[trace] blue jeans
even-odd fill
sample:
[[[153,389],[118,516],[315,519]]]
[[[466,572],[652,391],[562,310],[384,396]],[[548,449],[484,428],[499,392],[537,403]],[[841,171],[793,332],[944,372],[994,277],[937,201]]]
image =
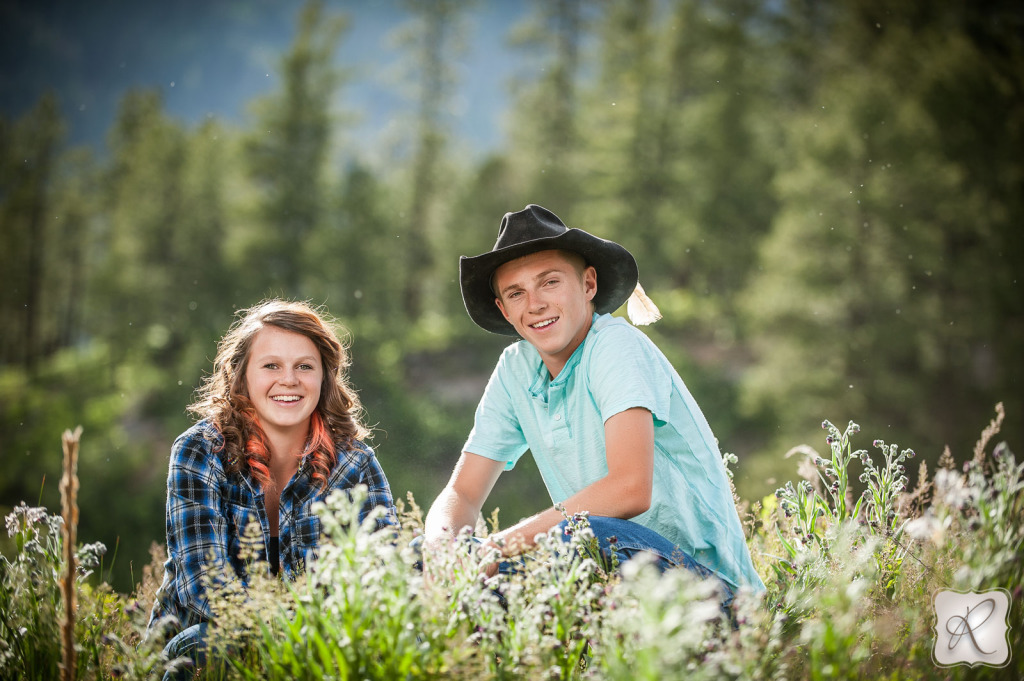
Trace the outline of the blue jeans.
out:
[[[613,553],[619,566],[642,552],[654,555],[656,566],[662,571],[679,567],[687,569],[704,578],[715,577],[721,586],[723,606],[728,606],[734,598],[734,592],[730,586],[680,548],[658,533],[630,520],[601,516],[590,516],[588,520],[606,564],[610,564]],[[560,536],[564,541],[569,542],[571,538],[566,532],[568,521],[564,520],[559,524]]]
[[[207,623],[203,622],[189,627],[180,632],[171,639],[164,648],[164,655],[169,661],[178,658],[187,658],[193,663],[188,666],[179,663],[178,669],[168,669],[163,676],[163,681],[180,681],[192,679],[197,669],[205,666],[206,658],[206,649]]]

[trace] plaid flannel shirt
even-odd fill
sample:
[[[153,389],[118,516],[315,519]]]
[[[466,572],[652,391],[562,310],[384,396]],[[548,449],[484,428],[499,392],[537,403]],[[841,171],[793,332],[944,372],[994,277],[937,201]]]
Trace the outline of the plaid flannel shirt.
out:
[[[259,521],[264,539],[259,558],[266,561],[269,523],[261,487],[246,473],[227,474],[218,451],[223,441],[222,436],[209,422],[203,420],[178,437],[172,449],[167,486],[166,525],[167,560],[164,565],[164,576],[150,619],[150,628],[159,618],[170,615],[176,616],[181,629],[211,619],[203,576],[210,566],[218,566],[214,583],[221,588],[227,580],[218,579],[221,572],[246,583],[245,565],[238,555],[246,525]],[[312,503],[325,499],[335,489],[348,489],[363,483],[368,489],[368,496],[360,512],[360,521],[376,506],[384,506],[385,514],[377,518],[377,529],[397,525],[397,516],[388,482],[371,448],[356,440],[350,450],[338,450],[338,459],[323,490],[312,479],[308,461],[304,459],[295,475],[281,493],[279,516],[279,555],[284,574],[290,578],[303,570],[307,556],[315,558],[320,539],[320,518],[311,512]]]

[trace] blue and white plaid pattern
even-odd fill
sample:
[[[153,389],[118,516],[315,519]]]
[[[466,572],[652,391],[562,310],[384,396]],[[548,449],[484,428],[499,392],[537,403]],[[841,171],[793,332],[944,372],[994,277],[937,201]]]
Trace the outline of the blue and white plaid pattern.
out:
[[[150,620],[151,628],[157,619],[169,615],[177,617],[181,629],[210,619],[210,613],[202,577],[209,566],[232,566],[227,570],[217,569],[212,574],[226,573],[246,582],[245,564],[238,558],[243,534],[248,523],[260,522],[264,540],[259,557],[265,561],[269,527],[262,490],[248,474],[226,474],[218,451],[223,437],[209,422],[202,421],[181,435],[174,443],[169,467],[166,524],[167,559],[163,579]],[[279,515],[279,547],[281,563],[285,576],[292,577],[304,569],[307,555],[314,557],[320,538],[320,519],[310,510],[314,502],[323,500],[335,489],[347,490],[361,483],[368,488],[368,496],[360,512],[360,521],[376,506],[383,506],[386,512],[377,518],[377,529],[397,525],[397,516],[388,482],[371,448],[356,440],[352,449],[338,451],[338,460],[323,491],[311,476],[311,468],[305,459],[281,496]]]

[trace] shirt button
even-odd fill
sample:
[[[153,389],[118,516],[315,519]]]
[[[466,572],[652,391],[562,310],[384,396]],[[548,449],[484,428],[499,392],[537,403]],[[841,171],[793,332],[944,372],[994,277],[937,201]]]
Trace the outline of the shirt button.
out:
[[[561,420],[561,415],[555,415],[554,418],[554,420],[559,421]]]

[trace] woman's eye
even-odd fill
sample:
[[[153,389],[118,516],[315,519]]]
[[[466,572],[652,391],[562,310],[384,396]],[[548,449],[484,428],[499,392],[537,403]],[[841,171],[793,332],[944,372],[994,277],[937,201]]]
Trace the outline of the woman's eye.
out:
[[[299,369],[304,370],[311,370],[313,369],[312,365],[308,364],[301,364],[300,366],[299,364]]]
[[[277,369],[277,365],[274,363],[268,363],[264,365],[264,368],[267,369],[272,370]]]

